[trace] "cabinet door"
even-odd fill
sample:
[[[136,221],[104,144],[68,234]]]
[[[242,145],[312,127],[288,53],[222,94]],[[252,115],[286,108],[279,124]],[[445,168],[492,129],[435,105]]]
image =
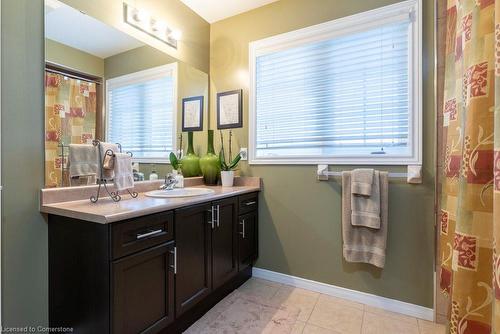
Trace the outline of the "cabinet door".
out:
[[[238,226],[238,253],[239,269],[240,271],[244,269],[251,264],[257,257],[257,237],[258,233],[257,228],[258,224],[257,223],[257,213],[258,212],[254,211],[247,214],[243,215],[239,217]]]
[[[113,277],[112,321],[113,325],[113,333],[120,334],[155,333],[170,324],[174,318],[174,274],[172,269],[174,261],[174,242],[169,242],[123,258],[112,263]]]
[[[235,197],[213,202],[214,216],[215,223],[212,232],[212,252],[213,288],[215,289],[222,285],[234,276],[237,272],[237,215],[238,199]]]
[[[195,305],[207,296],[211,290],[211,222],[209,219],[211,204],[203,204],[181,209],[175,210],[175,233],[177,252],[177,267],[175,291],[176,291],[176,316],[180,315]]]

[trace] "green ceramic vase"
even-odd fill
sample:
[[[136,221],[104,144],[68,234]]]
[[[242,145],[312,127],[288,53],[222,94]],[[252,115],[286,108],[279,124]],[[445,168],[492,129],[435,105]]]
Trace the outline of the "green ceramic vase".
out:
[[[194,153],[193,142],[193,132],[188,132],[188,149],[187,153],[181,160],[181,167],[182,173],[184,177],[193,177],[198,176],[201,174],[199,162],[200,158]]]
[[[213,138],[214,130],[208,130],[208,145],[207,152],[205,156],[201,157],[199,162],[201,171],[203,175],[205,184],[208,185],[217,185],[218,183],[221,168],[220,167],[220,162],[218,157],[215,153],[213,143]]]

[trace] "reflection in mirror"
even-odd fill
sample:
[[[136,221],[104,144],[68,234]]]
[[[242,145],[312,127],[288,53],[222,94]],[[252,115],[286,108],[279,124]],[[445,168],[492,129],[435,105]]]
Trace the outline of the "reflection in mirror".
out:
[[[208,75],[183,62],[57,0],[45,0],[45,47],[46,51],[45,104],[45,187],[56,187],[95,184],[96,176],[91,167],[80,167],[70,163],[69,145],[74,144],[90,144],[94,139],[120,143],[124,151],[131,151],[134,156],[134,176],[136,180],[149,179],[153,171],[161,178],[169,172],[168,154],[177,149],[181,125],[182,99],[194,96],[203,96],[206,102],[208,98]],[[195,143],[205,142],[206,132],[200,131],[195,134]],[[207,119],[207,103],[204,103],[203,117]],[[198,144],[197,151],[202,152]]]

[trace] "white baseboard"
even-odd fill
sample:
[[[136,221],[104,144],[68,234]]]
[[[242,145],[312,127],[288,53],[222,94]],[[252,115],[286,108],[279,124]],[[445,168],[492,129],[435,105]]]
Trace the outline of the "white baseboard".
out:
[[[430,321],[434,321],[434,313],[433,309],[409,303],[375,295],[332,285],[311,280],[254,267],[253,272],[254,277],[260,278],[317,292],[341,298],[379,308],[389,311],[398,313]]]

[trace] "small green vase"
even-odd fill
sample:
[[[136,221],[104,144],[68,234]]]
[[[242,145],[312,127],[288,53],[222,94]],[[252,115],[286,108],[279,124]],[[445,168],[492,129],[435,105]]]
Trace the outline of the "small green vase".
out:
[[[213,143],[213,138],[214,130],[208,130],[208,145],[207,152],[205,156],[201,157],[199,162],[201,171],[203,175],[205,184],[208,185],[217,185],[218,183],[220,172],[220,162],[218,157],[215,153]]]
[[[194,153],[193,142],[193,132],[188,132],[188,149],[187,153],[181,160],[181,167],[182,173],[184,177],[193,177],[198,176],[201,174],[199,162],[200,158]]]

